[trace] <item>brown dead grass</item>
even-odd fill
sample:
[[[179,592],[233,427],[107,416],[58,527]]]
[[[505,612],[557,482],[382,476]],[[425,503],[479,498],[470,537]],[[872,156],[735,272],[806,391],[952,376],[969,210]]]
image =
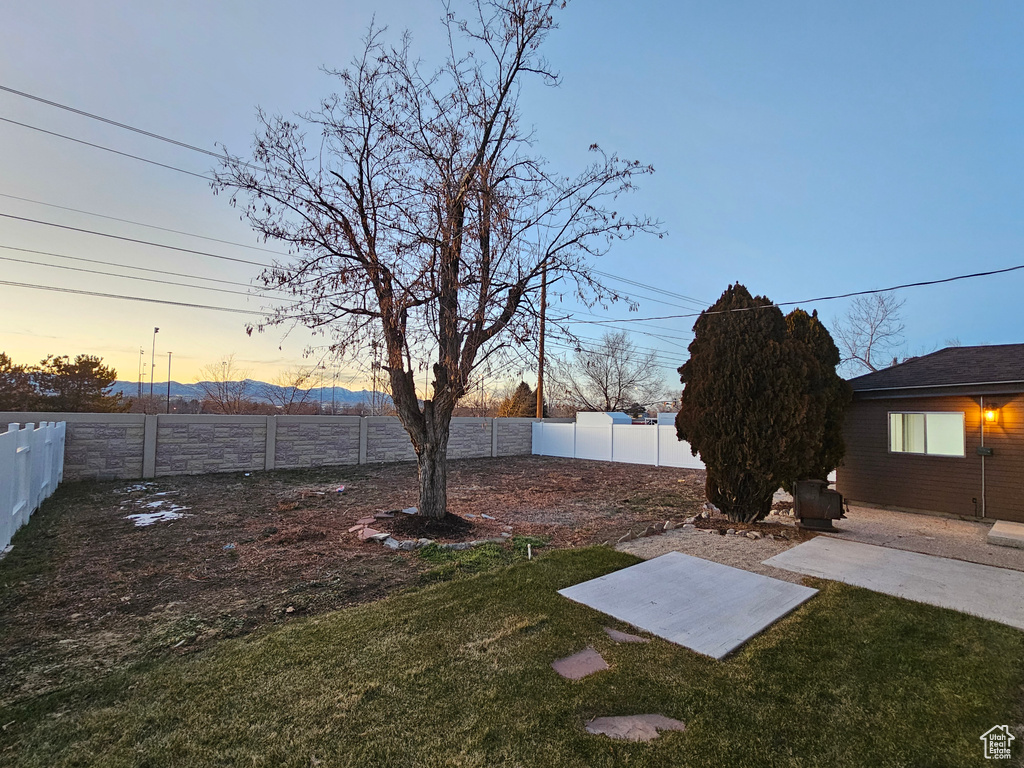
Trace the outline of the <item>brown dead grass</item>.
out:
[[[247,633],[269,625],[369,601],[422,582],[429,565],[412,553],[398,553],[359,539],[348,530],[359,518],[416,505],[416,469],[414,463],[295,471],[160,478],[144,490],[121,492],[133,483],[65,483],[15,539],[15,548],[0,564],[0,704],[50,690],[69,680],[101,674],[131,661],[168,653],[190,653],[222,638]],[[699,511],[703,500],[703,473],[698,471],[527,456],[450,462],[449,509],[472,524],[439,540],[472,540],[510,534],[550,537],[552,547],[569,547],[597,543],[669,518],[678,520]],[[184,518],[139,528],[124,518],[158,497],[189,508]],[[372,527],[390,530],[386,518]]]

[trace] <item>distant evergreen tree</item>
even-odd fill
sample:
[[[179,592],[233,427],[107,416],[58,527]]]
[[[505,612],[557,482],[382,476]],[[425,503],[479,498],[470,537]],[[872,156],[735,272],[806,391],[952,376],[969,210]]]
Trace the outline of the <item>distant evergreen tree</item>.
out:
[[[695,325],[695,337],[689,346],[690,358],[679,370],[684,388],[676,421],[678,438],[689,442],[706,466],[706,492],[709,500],[736,522],[755,522],[769,513],[774,492],[795,468],[807,462],[806,439],[801,432],[811,407],[807,392],[807,379],[817,366],[804,343],[790,339],[784,314],[766,297],[754,297],[739,283],[729,287],[712,307],[702,313]]]
[[[102,358],[90,355],[77,355],[73,361],[66,356],[47,356],[31,374],[39,396],[39,410],[58,412],[119,412],[127,409],[121,394],[110,394],[117,377],[116,370],[102,363]]]
[[[7,354],[0,352],[0,411],[32,411],[36,406],[36,395],[29,370],[23,365],[15,364]]]
[[[500,403],[498,410],[498,417],[534,417],[536,413],[536,394],[526,382],[520,382],[515,391]]]

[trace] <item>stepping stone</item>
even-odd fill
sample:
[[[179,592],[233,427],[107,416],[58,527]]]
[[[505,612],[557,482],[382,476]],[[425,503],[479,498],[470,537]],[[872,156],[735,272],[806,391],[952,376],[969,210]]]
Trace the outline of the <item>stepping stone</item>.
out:
[[[372,517],[365,517],[361,518],[356,521],[356,525],[366,525],[373,524],[376,518],[371,516]]]
[[[352,533],[363,529],[365,525],[364,523],[357,523],[357,524],[349,528],[347,532]]]
[[[400,511],[403,513],[409,515],[415,515],[419,513],[416,507],[408,507],[410,508],[405,508]]]
[[[381,532],[371,528],[364,528],[358,532],[358,536],[359,540],[364,541],[368,540],[372,538],[381,534]]]
[[[650,642],[650,639],[623,632],[609,627],[604,627],[604,630],[612,640],[618,643],[646,643]]]
[[[585,727],[588,733],[605,735],[615,739],[634,741],[651,741],[659,736],[659,731],[685,731],[685,726],[684,722],[656,714],[638,715],[596,718],[587,723]]]
[[[1024,548],[1024,524],[1005,521],[997,521],[990,530],[987,536],[987,540],[990,545]]]
[[[593,647],[589,646],[582,651],[576,654],[554,661],[551,665],[554,670],[565,679],[578,680],[597,672],[609,669],[608,665],[600,654]]]

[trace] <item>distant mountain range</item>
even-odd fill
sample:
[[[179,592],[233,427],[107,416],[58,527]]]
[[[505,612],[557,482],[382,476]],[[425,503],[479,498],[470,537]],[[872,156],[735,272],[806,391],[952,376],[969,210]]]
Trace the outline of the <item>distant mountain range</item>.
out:
[[[306,399],[308,403],[333,402],[339,405],[348,405],[369,404],[373,402],[373,392],[366,390],[355,391],[340,387],[309,388]],[[279,393],[278,402],[286,396],[289,388],[247,379],[242,382],[232,382],[231,385],[242,384],[245,399],[260,402],[275,402],[269,393]],[[170,381],[170,394],[172,398],[182,398],[186,400],[203,399],[203,383],[186,384]],[[138,397],[138,382],[116,380],[111,391],[129,398]],[[153,383],[153,395],[163,397],[167,395],[167,381]],[[390,402],[390,396],[378,393],[377,402]],[[142,388],[143,396],[149,395],[150,383],[145,382]],[[216,389],[217,383],[205,382],[208,387]]]

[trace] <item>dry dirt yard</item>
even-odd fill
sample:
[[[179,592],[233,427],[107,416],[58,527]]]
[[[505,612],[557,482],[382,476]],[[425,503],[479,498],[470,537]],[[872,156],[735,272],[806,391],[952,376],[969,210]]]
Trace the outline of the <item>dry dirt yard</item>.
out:
[[[13,550],[0,564],[0,704],[39,694],[72,679],[101,676],[130,662],[161,655],[191,653],[226,637],[247,633],[269,625],[380,598],[394,591],[422,584],[433,566],[413,552],[395,552],[348,532],[359,518],[415,505],[417,492],[414,463],[309,470],[160,478],[149,484],[129,482],[65,483],[16,537]],[[702,471],[527,456],[450,462],[449,510],[468,520],[464,532],[429,535],[441,542],[490,538],[505,533],[549,538],[552,548],[597,544],[672,518],[678,522],[701,511],[704,499]],[[138,528],[127,515],[176,509],[184,516]],[[373,525],[384,532],[403,517]],[[722,521],[711,519],[698,524],[723,528]]]

